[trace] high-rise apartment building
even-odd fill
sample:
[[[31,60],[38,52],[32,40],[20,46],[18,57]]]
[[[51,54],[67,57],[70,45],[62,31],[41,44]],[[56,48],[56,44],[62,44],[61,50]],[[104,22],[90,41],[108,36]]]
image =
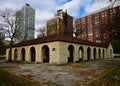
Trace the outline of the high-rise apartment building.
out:
[[[95,12],[93,12],[84,16],[84,17],[76,19],[75,24],[76,31],[77,37],[77,38],[90,41],[93,42],[102,43],[107,41],[110,40],[112,31],[110,29],[108,25],[107,24],[112,21],[112,19],[113,15],[117,15],[116,14],[120,13],[120,6],[117,6],[113,8],[107,7],[102,9]]]
[[[66,12],[62,12],[64,11],[61,9],[60,10],[59,9],[53,18],[48,20],[46,25],[47,29],[47,35],[58,34],[62,34],[70,36],[73,36],[73,17],[67,14],[67,10]]]
[[[35,9],[32,8],[29,4],[25,4],[21,10],[16,12],[16,28],[19,29],[20,33],[19,31],[20,34],[18,34],[15,40],[15,42],[19,42],[32,39],[34,38],[35,23]]]

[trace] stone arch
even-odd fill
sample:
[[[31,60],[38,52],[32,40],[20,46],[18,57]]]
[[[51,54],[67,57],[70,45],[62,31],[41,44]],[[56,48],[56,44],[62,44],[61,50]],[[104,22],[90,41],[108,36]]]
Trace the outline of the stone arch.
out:
[[[80,46],[79,49],[79,53],[78,51],[79,55],[79,61],[83,61],[84,54],[84,50],[83,46]]]
[[[95,61],[97,57],[97,52],[95,47],[93,51],[94,59]]]
[[[98,50],[98,56],[100,60],[101,58],[101,49]]]
[[[32,47],[31,46],[30,51],[31,62],[35,62],[36,58],[36,51],[34,47]]]
[[[87,60],[89,61],[91,58],[91,50],[89,46],[87,49]]]
[[[41,50],[42,54],[41,52],[42,56],[41,54],[43,61],[43,63],[49,63],[50,59],[50,54],[49,56],[50,52],[49,47],[46,45],[45,44],[42,48],[42,52]]]
[[[25,53],[25,48],[22,48],[21,51],[21,60],[24,61],[25,61],[25,57],[26,51]]]
[[[103,60],[105,57],[105,50],[103,48]]]
[[[69,45],[68,47],[69,55],[68,59],[68,63],[72,63],[74,58],[74,46],[73,45]]]
[[[18,54],[18,50],[16,48],[14,51],[14,60],[17,60]]]

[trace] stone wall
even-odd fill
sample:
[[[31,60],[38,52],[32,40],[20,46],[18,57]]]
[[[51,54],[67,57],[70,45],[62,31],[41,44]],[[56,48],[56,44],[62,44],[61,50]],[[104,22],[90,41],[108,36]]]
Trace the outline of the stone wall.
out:
[[[43,55],[45,52],[43,48],[45,46],[47,46],[49,51],[49,62],[47,63],[56,64],[64,64],[69,62],[68,59],[68,58],[73,57],[73,63],[81,61],[85,61],[101,59],[110,58],[114,57],[113,56],[113,49],[111,45],[111,44],[106,48],[94,46],[79,44],[67,42],[58,41],[54,41],[54,42],[43,43],[39,44],[23,46],[19,47],[16,47],[12,49],[12,60],[17,60],[22,61],[22,57],[23,57],[22,53],[22,49],[25,49],[25,62],[32,62],[31,57],[32,59],[32,53],[31,49],[35,49],[35,61],[33,62],[38,62],[43,63],[44,61],[43,62],[44,55]],[[8,60],[9,54],[9,49],[7,49],[6,54],[6,60]]]

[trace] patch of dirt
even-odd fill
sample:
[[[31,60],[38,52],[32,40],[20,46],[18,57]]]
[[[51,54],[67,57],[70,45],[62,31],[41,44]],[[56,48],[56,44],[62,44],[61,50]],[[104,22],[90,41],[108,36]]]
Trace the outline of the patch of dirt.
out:
[[[30,80],[34,80],[33,77],[35,76],[28,74],[30,75],[19,75]]]

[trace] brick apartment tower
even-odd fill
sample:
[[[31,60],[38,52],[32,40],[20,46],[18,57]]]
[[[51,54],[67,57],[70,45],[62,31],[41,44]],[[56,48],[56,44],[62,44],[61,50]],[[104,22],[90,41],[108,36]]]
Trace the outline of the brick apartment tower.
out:
[[[73,36],[73,17],[69,15],[68,15],[67,11],[65,12],[64,13],[62,9],[58,10],[57,11],[57,12],[54,17],[48,20],[46,25],[47,29],[47,35],[60,34],[68,35],[69,36]]]
[[[112,31],[108,28],[110,27],[105,24],[107,24],[112,20],[112,16],[120,12],[120,6],[117,6],[111,9],[110,7],[108,7],[104,8],[95,12],[93,12],[84,16],[84,17],[76,19],[75,24],[77,38],[90,41],[93,42],[102,43],[106,42],[111,39],[111,35]]]

